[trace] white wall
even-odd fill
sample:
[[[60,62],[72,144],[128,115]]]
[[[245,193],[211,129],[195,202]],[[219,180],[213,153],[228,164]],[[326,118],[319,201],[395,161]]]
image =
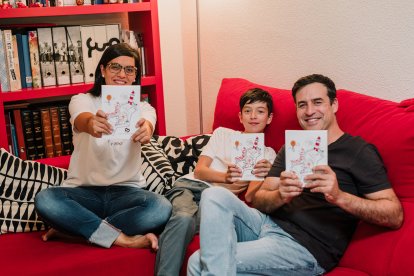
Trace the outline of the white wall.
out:
[[[396,101],[414,97],[414,53],[413,49],[414,41],[414,2],[406,0],[388,1],[352,1],[261,0],[199,0],[200,40],[200,63],[202,100],[203,132],[211,131],[215,100],[222,78],[227,77],[242,77],[261,84],[283,88],[290,88],[299,77],[313,73],[325,74],[334,80],[337,87]],[[186,101],[196,102],[198,92],[193,82],[192,91],[184,90],[186,81],[195,81],[194,72],[198,72],[196,57],[192,63],[186,63],[176,55],[173,62],[187,68],[180,85],[177,80],[167,83],[168,75],[173,73],[166,70],[164,59],[171,55],[162,44],[163,60],[164,88],[167,95],[172,86],[179,93],[185,93]],[[169,3],[174,2],[175,6],[188,7],[192,0],[159,0],[160,11]],[[170,15],[160,14],[160,22],[167,16],[181,18],[181,24],[194,23],[195,9],[190,17],[176,15],[172,10]],[[169,117],[168,110],[173,110],[175,116],[179,116],[172,103],[166,102],[167,116],[167,131],[170,135],[170,126],[174,125],[175,118]],[[174,132],[178,135],[192,134],[194,130],[185,125],[181,128],[174,127]],[[190,35],[184,32],[189,26],[168,25],[168,32],[173,28],[181,29],[181,34]],[[188,122],[196,118],[186,116],[184,109],[193,106],[183,105],[181,112]],[[167,31],[163,25],[161,31],[162,43],[169,45],[168,41],[164,41]],[[185,47],[193,47],[196,40],[189,40],[182,37],[181,42],[192,44]],[[181,54],[185,55],[182,47]]]

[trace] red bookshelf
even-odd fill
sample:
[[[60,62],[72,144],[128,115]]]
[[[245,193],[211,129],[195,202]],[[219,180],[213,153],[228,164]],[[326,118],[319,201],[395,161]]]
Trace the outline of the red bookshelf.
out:
[[[113,14],[123,14],[127,19],[130,28],[136,32],[143,33],[146,52],[148,76],[142,78],[141,86],[142,93],[148,93],[151,105],[156,109],[157,115],[157,124],[155,129],[155,133],[161,135],[166,135],[164,103],[162,80],[162,74],[159,33],[157,0],[149,0],[140,3],[118,4],[109,4],[82,6],[54,7],[41,8],[11,9],[0,10],[0,28],[9,28],[21,23],[26,24],[30,24],[30,20],[36,18],[37,21],[41,20],[45,24],[53,24],[57,17],[66,17],[73,21],[73,25],[92,24],[100,24],[99,19],[95,22],[91,22],[91,17],[87,15],[104,15],[109,18]],[[60,98],[64,97],[68,98],[72,95],[85,92],[92,87],[92,83],[67,85],[48,87],[23,89],[15,92],[0,92],[0,146],[8,150],[8,144],[6,130],[5,114],[4,110],[6,105],[24,102],[52,102]]]

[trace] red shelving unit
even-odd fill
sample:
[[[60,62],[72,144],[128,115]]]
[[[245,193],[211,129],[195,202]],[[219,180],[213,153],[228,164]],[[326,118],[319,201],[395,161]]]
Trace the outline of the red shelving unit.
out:
[[[36,8],[16,9],[18,8],[10,9],[0,10],[0,28],[7,28],[22,23],[27,25],[34,19],[42,21],[46,24],[53,24],[56,18],[64,17],[75,25],[82,25],[84,20],[87,24],[91,24],[91,17],[87,15],[100,15],[111,16],[111,14],[122,14],[126,16],[130,28],[136,32],[143,33],[146,51],[147,65],[147,71],[148,75],[142,78],[142,92],[149,94],[150,102],[157,112],[157,124],[154,132],[160,135],[165,135],[166,131],[162,77],[159,33],[157,0],[149,0],[140,3],[120,4],[110,4],[79,6]],[[45,87],[33,89],[24,89],[14,92],[0,92],[0,146],[8,150],[8,144],[6,131],[4,107],[8,105],[21,102],[52,101],[57,99],[85,92],[92,87],[92,83],[85,84],[65,85],[61,86]],[[94,22],[97,24],[103,23],[101,22]]]

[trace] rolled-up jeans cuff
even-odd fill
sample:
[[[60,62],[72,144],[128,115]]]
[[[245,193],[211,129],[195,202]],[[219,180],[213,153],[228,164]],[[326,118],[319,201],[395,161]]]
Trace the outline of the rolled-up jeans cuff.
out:
[[[107,221],[103,220],[102,221],[99,226],[91,236],[90,235],[89,241],[92,243],[96,244],[105,248],[110,248],[113,243],[117,238],[120,235],[121,231],[110,224]]]

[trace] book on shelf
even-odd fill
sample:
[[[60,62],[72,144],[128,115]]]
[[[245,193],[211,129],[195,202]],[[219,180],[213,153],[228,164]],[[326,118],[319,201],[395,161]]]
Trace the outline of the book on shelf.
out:
[[[26,160],[27,158],[25,142],[23,127],[22,122],[21,114],[21,110],[19,109],[14,109],[13,112],[14,124],[16,132],[18,148],[18,155],[21,159]]]
[[[40,64],[41,73],[42,81],[42,86],[56,86],[56,77],[54,60],[52,32],[50,27],[46,27],[44,28],[38,28],[37,31],[39,48]]]
[[[26,158],[29,160],[33,160],[37,159],[37,151],[35,142],[34,129],[33,124],[32,111],[29,109],[25,109],[21,110],[21,115],[22,127],[25,141],[26,153]]]
[[[68,51],[66,33],[65,27],[52,27],[53,46],[54,52],[54,59],[56,74],[56,79],[58,85],[70,84],[70,74],[68,58]]]
[[[264,142],[264,133],[240,133],[233,136],[231,148],[231,162],[242,170],[242,175],[240,180],[245,181],[252,181],[263,180],[263,178],[258,177],[253,174],[254,167],[256,163],[264,158],[265,149]]]
[[[84,82],[84,72],[83,63],[82,48],[81,33],[80,26],[66,26],[66,33],[68,45],[68,55],[70,72],[71,82],[72,84]]]
[[[6,92],[10,91],[10,85],[8,75],[8,68],[6,56],[6,50],[4,42],[4,37],[3,30],[0,30],[0,78],[1,90],[2,92]]]
[[[17,138],[16,129],[14,124],[13,121],[10,125],[11,132],[12,148],[12,154],[16,156],[17,158],[19,155],[18,145]]]
[[[18,57],[20,70],[21,82],[21,87],[24,88],[31,88],[32,86],[32,80],[30,64],[30,57],[28,47],[28,41],[27,34],[16,33],[16,38],[18,50]]]
[[[8,151],[12,153],[13,152],[12,145],[11,127],[11,111],[6,111],[5,114],[6,133],[7,137],[8,145]]]
[[[52,131],[53,143],[54,155],[55,157],[63,155],[63,151],[61,137],[60,127],[59,112],[57,106],[52,106],[49,108],[50,114],[51,127]]]
[[[47,107],[40,109],[41,122],[42,128],[43,139],[45,150],[45,157],[48,158],[54,157],[54,150],[53,137],[51,119],[50,113],[50,109]]]
[[[303,187],[306,187],[306,181],[304,180],[305,176],[313,173],[314,166],[319,165],[327,165],[328,160],[327,141],[327,130],[286,130],[285,135],[286,147],[285,145],[286,159],[286,170],[294,172],[297,175],[301,182]]]
[[[42,123],[41,114],[39,109],[33,109],[32,112],[32,118],[34,133],[34,138],[36,149],[36,158],[38,159],[45,158],[45,147],[43,138]]]
[[[34,88],[38,88],[42,86],[41,77],[40,63],[38,39],[36,30],[29,30],[28,33],[28,43],[30,59],[30,64],[32,79],[32,87]]]
[[[59,105],[58,108],[60,125],[60,129],[61,139],[62,145],[63,155],[69,155],[71,154],[73,150],[72,137],[72,131],[69,116],[68,106],[66,105]]]
[[[80,26],[81,30],[82,51],[83,55],[84,66],[85,74],[85,83],[94,82],[96,65],[99,61],[103,53],[108,46],[119,43],[120,41],[120,37],[119,24],[110,24],[106,25],[84,25]]]
[[[20,73],[17,48],[15,36],[12,35],[12,32],[9,28],[3,31],[4,38],[5,54],[7,64],[8,72],[8,76],[10,87],[10,91],[16,91],[21,89]]]

